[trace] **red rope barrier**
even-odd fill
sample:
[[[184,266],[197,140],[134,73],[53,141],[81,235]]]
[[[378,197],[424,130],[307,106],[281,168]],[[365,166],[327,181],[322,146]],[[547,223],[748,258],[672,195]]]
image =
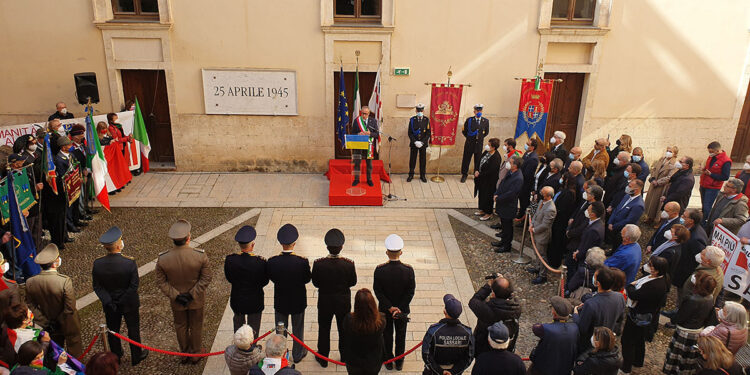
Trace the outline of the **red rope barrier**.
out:
[[[312,349],[306,344],[294,335],[291,332],[287,331],[294,341],[298,343],[317,357],[340,366],[345,366],[346,364],[342,362],[331,359],[322,355],[318,353]]]
[[[225,351],[214,352],[210,353],[187,353],[177,352],[159,349],[155,348],[139,343],[124,336],[118,333],[114,332],[110,330],[109,332],[116,337],[129,343],[139,347],[147,350],[152,351],[163,354],[186,357],[204,357],[220,355],[224,354]],[[264,338],[275,330],[270,330],[253,341],[252,344],[256,343],[260,340]]]
[[[98,334],[94,336],[92,340],[83,353],[78,359],[80,361],[84,358],[85,358],[88,353],[90,352],[94,345],[98,340],[100,336],[99,334]]]
[[[406,356],[410,354],[422,345],[422,344],[421,340],[419,343],[409,350],[402,354],[398,356],[384,362],[383,364],[387,364],[402,359]]]

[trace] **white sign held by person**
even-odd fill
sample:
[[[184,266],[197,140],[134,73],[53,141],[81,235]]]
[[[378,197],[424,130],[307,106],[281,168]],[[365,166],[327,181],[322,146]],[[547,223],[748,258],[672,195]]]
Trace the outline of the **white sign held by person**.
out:
[[[750,301],[750,279],[748,269],[748,258],[750,251],[750,246],[741,246],[739,237],[734,234],[720,224],[715,226],[714,230],[712,234],[711,245],[722,249],[725,253],[725,258],[721,268],[724,270],[724,277],[723,288]]]

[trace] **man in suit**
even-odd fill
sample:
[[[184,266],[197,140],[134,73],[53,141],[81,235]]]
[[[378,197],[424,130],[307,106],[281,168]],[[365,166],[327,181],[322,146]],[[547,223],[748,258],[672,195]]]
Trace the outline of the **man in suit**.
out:
[[[224,264],[224,276],[231,285],[230,306],[233,312],[233,328],[235,332],[244,324],[248,324],[253,330],[255,337],[259,335],[262,313],[264,309],[264,294],[263,287],[269,283],[267,272],[267,263],[266,259],[253,253],[257,233],[254,227],[246,225],[239,229],[234,238],[240,248],[240,253],[231,254],[226,256]]]
[[[407,132],[410,142],[409,174],[407,180],[408,183],[413,179],[417,156],[419,156],[420,179],[423,183],[427,183],[426,176],[426,149],[429,145],[431,134],[429,117],[424,116],[424,104],[420,103],[416,105],[416,115],[410,118],[409,125]]]
[[[69,205],[66,214],[66,220],[69,231],[74,232],[78,230],[79,232],[81,228],[89,225],[82,220],[92,219],[83,212],[81,203],[84,199],[86,189],[83,188],[85,185],[84,179],[86,174],[86,159],[85,150],[83,144],[85,129],[83,125],[79,124],[74,124],[71,128],[69,134],[72,144],[69,150],[72,164],[72,169],[78,168],[78,173],[82,182],[81,196]]]
[[[343,248],[346,236],[338,229],[334,228],[327,232],[324,239],[329,255],[314,261],[311,275],[313,285],[318,288],[318,353],[328,357],[330,350],[330,337],[331,323],[334,315],[336,318],[337,329],[339,333],[343,332],[343,323],[346,316],[351,310],[351,288],[358,283],[354,261],[339,255]],[[328,366],[328,362],[315,356],[316,361],[324,368]],[[341,353],[341,340],[339,340],[339,352]]]
[[[568,160],[568,152],[565,148],[563,144],[566,138],[566,134],[561,131],[555,131],[552,136],[550,140],[550,150],[554,153],[556,158],[558,158],[563,161]]]
[[[560,184],[560,179],[562,178],[563,170],[563,162],[560,158],[556,158],[549,162],[549,167],[550,171],[544,181],[540,184],[539,189],[545,186],[551,186],[556,193],[559,190]]]
[[[119,333],[123,316],[126,324],[129,338],[137,342],[141,342],[140,333],[140,320],[139,309],[140,303],[138,291],[139,283],[138,266],[133,258],[122,254],[124,243],[121,229],[115,226],[100,236],[99,241],[108,253],[94,261],[92,271],[92,279],[93,289],[101,302],[108,330]],[[148,356],[149,351],[143,351],[140,347],[130,344],[131,366],[136,366]],[[120,339],[108,334],[109,349],[121,359],[123,355]]]
[[[588,223],[583,232],[578,246],[566,260],[567,272],[567,278],[570,279],[576,272],[578,268],[585,261],[588,250],[593,247],[597,246],[601,246],[604,240],[605,232],[605,227],[603,217],[605,211],[602,202],[596,201],[590,204],[586,212],[586,216],[588,219]]]
[[[383,332],[385,360],[396,357],[404,353],[408,315],[410,311],[410,303],[415,293],[415,273],[411,266],[400,261],[404,243],[401,237],[395,234],[390,234],[385,241],[386,253],[390,261],[377,266],[374,273],[373,291],[378,300],[379,311],[385,314],[386,318],[385,328]],[[395,361],[395,368],[400,371],[403,367],[403,359]],[[385,364],[386,369],[392,370],[394,363]],[[394,348],[394,330],[395,332],[395,353]]]
[[[583,174],[583,164],[579,161],[573,161],[568,168],[568,172],[571,178],[575,179],[577,188],[576,191],[576,203],[577,205],[582,202],[583,188],[585,181],[586,181]]]
[[[580,243],[582,234],[589,224],[589,220],[587,212],[590,205],[597,201],[600,202],[603,196],[603,190],[600,186],[591,184],[589,185],[590,180],[585,183],[585,190],[583,195],[584,201],[574,212],[568,223],[566,231],[566,236],[568,240],[566,249],[570,252],[577,250]]]
[[[267,264],[268,276],[274,284],[274,298],[275,322],[283,322],[285,327],[289,328],[289,319],[291,315],[292,331],[295,336],[304,341],[304,316],[307,305],[307,297],[305,285],[311,281],[311,271],[308,259],[293,253],[299,235],[296,227],[291,224],[285,224],[277,231],[277,240],[282,246],[282,252],[278,255],[271,257]],[[293,346],[292,355],[294,363],[298,363],[307,355],[307,351],[296,341]]]
[[[55,194],[50,186],[45,182],[43,204],[43,214],[46,218],[51,238],[51,242],[57,245],[58,249],[65,249],[65,242],[72,242],[72,239],[68,240],[66,221],[66,214],[68,207],[68,202],[67,197],[63,188],[63,176],[68,170],[70,166],[70,155],[69,151],[72,144],[72,140],[62,136],[56,139],[60,150],[55,156],[54,161],[56,172],[57,195]]]
[[[673,201],[666,204],[660,215],[662,222],[658,229],[652,236],[648,243],[647,242],[646,252],[649,253],[656,249],[667,240],[664,236],[664,233],[670,230],[674,224],[678,224],[680,221],[680,217],[679,219],[681,209],[678,203]]]
[[[630,161],[630,154],[626,151],[620,151],[617,155],[613,162],[614,166],[612,169],[612,175],[606,179],[603,188],[605,190],[605,194],[603,200],[606,208],[612,205],[613,199],[617,193],[623,190],[629,181],[629,178],[625,176],[626,169],[629,165]],[[619,203],[618,199],[615,203]]]
[[[569,153],[564,160],[564,170],[566,170],[567,171],[569,167],[572,162],[577,161],[581,162],[582,149],[578,146],[574,146],[576,147],[572,147]]]
[[[49,244],[34,257],[34,262],[41,266],[42,272],[26,280],[26,301],[34,316],[35,323],[49,333],[51,339],[62,347],[66,347],[67,352],[74,357],[79,357],[83,353],[80,326],[80,321],[76,306],[76,295],[71,278],[58,272],[58,268],[62,263],[57,246],[53,244]]]
[[[586,171],[586,177],[590,179],[593,175],[593,169],[592,164],[593,160],[598,159],[603,161],[605,165],[609,166],[609,156],[606,149],[609,143],[607,140],[608,139],[600,138],[595,141],[594,149],[586,156],[582,160],[583,166]]]
[[[509,172],[501,182],[494,195],[496,206],[495,210],[500,219],[501,225],[501,232],[495,235],[501,237],[501,241],[492,243],[496,248],[493,250],[497,253],[511,252],[511,245],[513,237],[513,219],[516,215],[518,204],[518,196],[524,181],[522,173],[518,170],[522,167],[523,161],[521,158],[515,157],[506,162],[510,164]]]
[[[551,187],[547,186],[541,189],[541,195],[542,199],[532,219],[528,229],[535,242],[536,246],[544,261],[547,262],[547,247],[551,237],[551,227],[556,215],[556,208],[553,199],[554,191]],[[547,282],[547,269],[538,258],[535,261],[535,266],[528,269],[529,272],[537,274],[536,278],[531,281],[535,285]]]
[[[626,224],[637,224],[645,209],[644,202],[641,193],[644,185],[641,180],[636,179],[629,182],[625,190],[626,194],[619,203],[610,216],[608,222],[609,243],[614,250],[619,246],[622,240],[620,233]]]
[[[205,292],[212,279],[208,258],[204,251],[190,246],[191,237],[191,224],[186,220],[180,219],[171,226],[168,232],[168,237],[173,240],[174,247],[159,254],[155,269],[157,285],[164,295],[169,299],[180,351],[186,353],[198,353],[202,351],[201,344],[205,302]],[[201,357],[181,357],[181,363],[199,363]]]
[[[361,163],[361,159],[366,159],[366,169],[367,185],[374,186],[371,176],[372,168],[372,159],[375,158],[379,136],[379,127],[377,121],[374,117],[370,117],[370,110],[368,106],[361,106],[360,115],[354,121],[351,130],[352,134],[365,135],[369,135],[370,146],[368,150],[353,150],[354,154],[359,154],[360,158],[354,158],[354,163],[355,177],[352,186],[359,185],[359,175]]]
[[[744,184],[739,178],[729,178],[724,184],[722,191],[717,197],[711,209],[704,228],[708,234],[713,233],[714,227],[719,224],[725,227],[730,231],[736,234],[740,228],[748,219],[748,197],[743,194]]]
[[[467,178],[469,170],[469,165],[473,156],[474,160],[474,171],[478,171],[479,167],[484,139],[489,134],[489,120],[482,116],[483,104],[476,104],[474,107],[474,116],[466,119],[461,133],[466,137],[464,147],[461,168],[461,182],[464,183]]]
[[[688,156],[682,156],[674,165],[677,170],[669,179],[669,185],[663,197],[660,198],[661,202],[671,202],[673,201],[679,203],[683,213],[689,202],[695,182],[693,171],[694,160]]]
[[[536,151],[538,144],[538,140],[535,138],[530,138],[524,146],[525,152],[522,158],[523,160],[523,164],[521,170],[523,178],[523,186],[520,192],[519,197],[520,207],[516,216],[517,219],[522,219],[526,214],[526,210],[530,203],[531,191],[532,193],[534,182],[534,178],[539,162],[539,158]]]

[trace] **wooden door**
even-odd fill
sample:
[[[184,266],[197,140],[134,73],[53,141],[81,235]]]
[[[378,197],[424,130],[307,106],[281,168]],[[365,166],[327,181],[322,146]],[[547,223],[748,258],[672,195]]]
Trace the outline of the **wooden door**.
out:
[[[333,135],[335,139],[335,159],[346,159],[350,158],[351,154],[350,150],[345,149],[338,138],[338,134],[336,130],[338,114],[338,108],[340,88],[340,72],[336,71],[333,75],[334,83],[334,106],[333,110],[334,114],[333,131]],[[375,81],[376,73],[363,72],[359,72],[359,84],[360,96],[362,105],[368,105]],[[357,116],[352,113],[354,104],[354,94],[355,72],[344,72],[345,92],[350,120],[347,126],[347,134],[350,130],[351,126],[351,121]]]
[[[166,87],[165,75],[163,70],[121,70],[123,92],[125,101],[133,100],[137,97],[145,121],[151,149],[149,156],[149,161],[174,163],[174,151],[172,137],[171,124]]]
[[[555,82],[554,84],[547,124],[545,145],[549,146],[549,140],[555,131],[563,131],[566,135],[566,139],[564,143],[564,147],[569,150],[573,147],[576,137],[583,89],[585,77],[585,73],[545,73],[544,79],[562,79],[562,82]]]
[[[735,139],[731,153],[731,157],[733,161],[743,163],[746,155],[750,154],[750,84],[748,88],[738,125]]]

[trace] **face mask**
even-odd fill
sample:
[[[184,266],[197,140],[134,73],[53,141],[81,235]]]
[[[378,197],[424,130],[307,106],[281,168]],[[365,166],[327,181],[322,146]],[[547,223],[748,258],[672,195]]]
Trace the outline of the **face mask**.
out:
[[[37,145],[35,144],[31,144],[33,145],[29,145],[28,148],[29,151],[34,152],[37,150]]]
[[[570,160],[574,160],[575,158],[574,154],[570,153],[569,154],[569,158]]]
[[[529,145],[527,144],[524,145],[524,150],[527,151],[528,151],[529,147]]]
[[[61,266],[62,262],[61,257],[58,257],[57,262],[56,260],[57,265],[56,268],[59,268]]]
[[[684,225],[685,224],[685,220],[684,218],[680,218],[679,220],[680,224]]]
[[[585,217],[588,219],[590,219],[590,215],[588,210],[587,209],[584,213]]]
[[[66,135],[65,131],[63,127],[61,127],[57,129],[56,132],[57,133],[61,136],[65,136]]]
[[[559,180],[559,184],[562,185],[563,183],[563,178],[560,178]]]
[[[596,348],[594,347],[596,347],[595,341],[593,335],[590,340],[592,347]],[[619,145],[619,140],[618,143]]]
[[[33,359],[31,363],[31,367],[39,368],[43,367],[43,359]]]
[[[643,269],[646,273],[651,274],[652,270],[649,264],[645,264],[643,267]]]
[[[750,163],[746,163],[748,162],[744,163],[743,168],[745,170],[750,170]]]
[[[701,254],[700,253],[695,255],[695,259],[697,263],[701,264],[702,262]]]
[[[634,163],[635,161],[636,163],[641,161],[642,157],[638,155],[634,155],[632,158]]]
[[[482,117],[482,112],[480,111],[476,113],[476,117],[478,118]]]
[[[590,283],[594,286],[596,286],[596,280],[595,276],[592,276],[592,283]]]
[[[124,250],[125,245],[124,247],[124,240],[121,240],[121,250],[120,248],[121,252],[123,248]]]
[[[663,210],[660,215],[661,218],[663,219],[667,219],[669,215],[668,214],[667,212]]]
[[[618,166],[620,165],[620,161],[619,159],[615,159],[613,162],[614,164]]]
[[[490,151],[490,147],[489,145],[485,145],[484,147],[484,151]]]
[[[709,153],[709,157],[714,157],[718,154],[715,153]]]
[[[506,153],[509,151],[507,150],[507,146],[505,145],[502,146],[504,153],[508,154]]]
[[[619,146],[621,145],[621,140],[619,139],[617,140],[616,141],[616,145]]]
[[[4,262],[2,265],[2,272],[4,275],[7,271],[8,273],[9,268],[9,264],[8,262]]]
[[[669,231],[665,231],[664,233],[664,237],[669,241],[671,241],[673,237],[671,230]]]
[[[60,113],[64,115],[68,114],[67,113],[67,108],[64,108],[60,110]]]
[[[554,137],[553,136],[550,140],[550,144],[555,144],[556,142],[556,138]]]
[[[627,171],[623,171],[625,172],[623,174],[626,179],[628,179],[630,175],[631,174]],[[618,161],[617,159],[616,162]],[[618,164],[620,163],[615,163]]]
[[[424,113],[422,112],[417,112],[416,116],[417,114],[417,118],[418,117],[420,118],[424,116]]]
[[[696,282],[696,277],[694,273],[691,277],[691,279],[690,279],[692,284],[695,284]]]
[[[723,309],[720,309],[717,314],[719,319],[722,320],[726,320],[726,317],[723,311]]]
[[[665,157],[667,158],[671,158],[673,155],[674,154],[670,151],[666,151],[665,153]]]
[[[511,169],[511,164],[510,162],[506,162],[505,164],[505,168],[509,170]]]
[[[675,162],[674,166],[676,167],[674,168],[681,169],[682,169],[683,165],[678,161],[676,162]]]
[[[588,196],[586,191],[585,190],[582,194],[582,198],[583,200],[587,200]]]
[[[634,193],[633,189],[630,188],[630,186],[627,186],[625,189],[625,193],[629,195],[632,195]]]

